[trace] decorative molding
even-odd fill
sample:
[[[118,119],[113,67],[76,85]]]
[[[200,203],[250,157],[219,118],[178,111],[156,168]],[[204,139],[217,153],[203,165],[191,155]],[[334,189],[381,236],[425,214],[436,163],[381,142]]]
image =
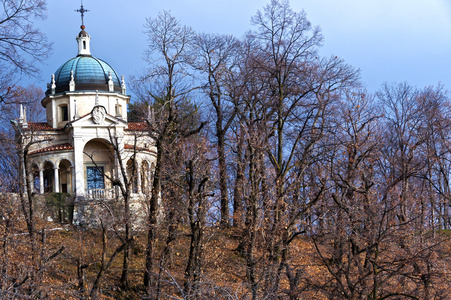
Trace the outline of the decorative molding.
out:
[[[106,112],[106,111],[105,107],[101,106],[95,106],[92,111],[91,113],[93,122],[97,124],[103,124],[105,120]]]

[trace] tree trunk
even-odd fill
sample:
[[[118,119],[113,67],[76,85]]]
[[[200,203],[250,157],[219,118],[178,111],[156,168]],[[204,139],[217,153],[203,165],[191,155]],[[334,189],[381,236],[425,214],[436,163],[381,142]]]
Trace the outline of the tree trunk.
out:
[[[188,214],[190,222],[191,233],[190,234],[191,240],[187,266],[185,270],[185,278],[184,289],[186,297],[194,296],[197,300],[198,284],[201,273],[201,263],[203,243],[203,234],[205,219],[205,207],[202,194],[203,186],[207,180],[205,177],[199,184],[197,194],[195,194],[195,178],[192,159],[190,160],[186,176],[187,180],[189,201],[188,208]],[[197,204],[198,209],[196,214],[194,209],[196,205],[195,200],[198,199]]]
[[[127,194],[124,200],[125,216],[126,220],[125,221],[125,239],[126,245],[124,249],[123,264],[121,277],[120,281],[120,285],[123,289],[128,290],[129,288],[129,279],[128,281],[130,254],[130,219],[129,202],[130,188],[130,184],[129,186],[126,193]]]
[[[243,154],[243,142],[244,144],[243,135],[243,126],[240,126],[240,130],[238,134],[238,138],[236,158],[236,173],[234,190],[233,209],[234,213],[233,214],[233,227],[241,227],[243,220],[243,207],[242,200],[243,202],[244,182],[244,170],[243,165],[244,167]]]
[[[229,227],[229,205],[228,200],[227,177],[227,167],[225,153],[225,132],[221,129],[217,128],[218,150],[219,174],[220,195],[221,217],[220,225],[223,229]],[[219,116],[218,121],[219,123]]]
[[[153,258],[154,250],[154,241],[156,237],[156,231],[158,211],[158,204],[160,195],[161,169],[163,151],[162,146],[162,142],[159,137],[156,142],[156,148],[157,153],[155,170],[150,202],[149,208],[148,225],[148,233],[146,249],[146,262],[144,275],[143,282],[146,289],[150,295],[152,288],[152,280],[153,266],[154,256]]]

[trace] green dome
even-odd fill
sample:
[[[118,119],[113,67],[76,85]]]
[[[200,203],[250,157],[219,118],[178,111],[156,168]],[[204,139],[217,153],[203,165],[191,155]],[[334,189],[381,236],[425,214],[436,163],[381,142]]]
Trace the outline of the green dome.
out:
[[[69,60],[59,67],[55,73],[55,82],[56,86],[55,93],[60,93],[69,91],[69,85],[71,78],[71,70],[73,73],[75,84],[75,91],[92,91],[96,90],[103,91],[109,91],[108,83],[110,74],[114,85],[114,91],[121,92],[121,84],[118,75],[109,64],[97,58],[90,56],[80,55]],[[48,89],[46,94],[50,94],[52,90]]]

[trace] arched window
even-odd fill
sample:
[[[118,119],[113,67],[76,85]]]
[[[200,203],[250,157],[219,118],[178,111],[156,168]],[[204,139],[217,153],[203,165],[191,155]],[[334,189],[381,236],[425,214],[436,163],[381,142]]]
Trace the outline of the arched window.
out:
[[[137,185],[136,167],[135,162],[133,159],[129,159],[127,162],[127,174],[129,181],[130,179],[132,183],[131,186],[133,194],[138,192]]]
[[[62,159],[59,164],[59,172],[58,172],[60,187],[60,192],[66,193],[70,193],[72,190],[72,186],[71,182],[72,178],[71,169],[71,163],[70,161],[66,159]]]
[[[111,180],[110,179],[114,170],[114,163],[115,159],[111,149],[106,140],[100,139],[93,139],[86,144],[83,150],[84,154],[83,158],[84,162],[85,178],[85,192],[88,197],[97,198],[108,198],[113,197]]]
[[[48,161],[47,160],[44,164],[43,181],[44,179],[44,193],[49,193],[54,191],[54,167],[52,163]]]

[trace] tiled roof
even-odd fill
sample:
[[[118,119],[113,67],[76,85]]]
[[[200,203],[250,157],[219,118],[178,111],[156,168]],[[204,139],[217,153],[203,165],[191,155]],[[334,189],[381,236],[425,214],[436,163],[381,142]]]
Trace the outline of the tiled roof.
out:
[[[29,153],[30,155],[33,154],[47,152],[55,151],[68,150],[73,150],[73,146],[69,143],[67,143],[63,144],[55,145],[43,148]]]
[[[134,149],[134,145],[126,144],[124,144],[124,149],[134,150],[132,149]],[[139,151],[146,151],[150,152],[151,150],[146,148],[140,147],[136,147],[136,150]]]
[[[133,130],[139,131],[146,130],[147,128],[147,123],[145,122],[129,122],[126,130],[134,131]]]
[[[54,128],[48,124],[43,122],[38,123],[34,123],[30,122],[29,124],[28,122],[28,129],[26,130],[35,131],[54,131],[63,130],[63,128]],[[142,131],[147,130],[147,123],[145,122],[130,122],[125,130],[130,131]],[[81,117],[82,118],[91,113],[89,113]]]
[[[60,130],[63,128],[57,129],[56,129],[51,126],[47,123],[42,122],[38,123],[35,123],[32,122],[28,123],[28,130],[33,131],[53,131]]]
[[[97,90],[106,92],[109,91],[108,82],[109,78],[113,79],[114,91],[121,92],[121,83],[119,77],[112,67],[107,63],[90,55],[79,55],[69,60],[60,67],[57,70],[54,74],[56,87],[55,90],[56,93],[66,92],[70,91],[69,84],[70,86],[71,77],[73,77],[75,82],[75,91],[88,90],[93,91]],[[51,93],[51,89],[48,89],[46,93],[47,95]]]

